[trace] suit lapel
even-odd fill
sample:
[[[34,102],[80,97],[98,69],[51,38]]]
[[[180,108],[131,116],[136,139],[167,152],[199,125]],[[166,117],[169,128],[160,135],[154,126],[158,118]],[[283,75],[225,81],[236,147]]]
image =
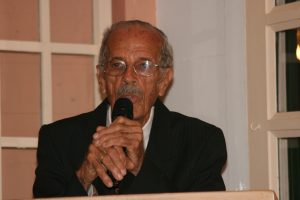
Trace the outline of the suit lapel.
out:
[[[106,116],[107,106],[108,104],[105,99],[95,110],[89,113],[85,114],[83,114],[83,123],[81,122],[77,122],[82,124],[83,125],[77,124],[75,130],[72,131],[77,134],[72,134],[72,138],[69,139],[69,143],[70,149],[68,149],[70,158],[74,171],[78,171],[77,170],[81,165],[86,154],[88,149],[88,147],[92,140],[92,136],[95,132],[97,126],[101,125],[105,126],[106,120]]]
[[[106,98],[92,113],[92,115],[88,122],[88,130],[93,129],[94,133],[96,129],[95,128],[100,125],[103,126],[107,125],[106,124],[106,116],[107,114],[108,102]]]
[[[139,173],[135,178],[133,182],[128,191],[130,193],[147,193],[168,191],[172,191],[172,185],[168,174],[170,161],[172,159],[171,152],[173,142],[171,142],[172,139],[170,131],[170,113],[168,109],[158,100],[157,100],[155,104],[155,108],[154,117],[150,134],[149,142],[146,150],[143,164],[141,169]]]
[[[169,110],[159,101],[161,100],[157,100],[155,104],[155,109],[153,122],[150,134],[149,143],[147,148],[146,151],[145,157],[152,160],[157,166],[158,167],[162,170],[166,169],[167,165],[166,166],[167,161],[171,159],[171,146],[172,142],[171,141],[172,139],[170,131],[170,115]]]

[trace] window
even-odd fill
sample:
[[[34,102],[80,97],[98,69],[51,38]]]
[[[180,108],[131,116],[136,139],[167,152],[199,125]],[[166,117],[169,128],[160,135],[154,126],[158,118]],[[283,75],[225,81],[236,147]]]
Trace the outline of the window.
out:
[[[288,0],[246,0],[247,20],[247,57],[248,79],[248,107],[250,154],[250,189],[271,189],[275,191],[280,199],[290,200],[299,199],[299,195],[298,188],[300,187],[299,164],[300,160],[299,151],[300,125],[300,62],[297,56],[297,50],[299,42],[298,32],[300,25],[300,2]]]
[[[0,74],[1,78],[0,89],[1,95],[0,120],[0,138],[1,172],[2,176],[0,191],[2,199],[23,199],[32,197],[32,186],[34,179],[34,171],[36,164],[36,151],[39,126],[62,118],[91,110],[100,101],[95,76],[95,67],[102,33],[104,29],[111,24],[111,0],[79,0],[75,2],[71,0],[28,0],[24,1],[12,0],[0,0],[0,48]]]

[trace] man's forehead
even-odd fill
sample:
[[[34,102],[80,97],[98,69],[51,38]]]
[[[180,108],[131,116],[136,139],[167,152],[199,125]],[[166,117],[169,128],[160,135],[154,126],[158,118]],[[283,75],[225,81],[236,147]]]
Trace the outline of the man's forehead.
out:
[[[110,34],[109,39],[110,41],[114,40],[127,39],[131,36],[134,38],[144,39],[142,38],[153,40],[151,41],[160,43],[162,40],[162,39],[158,32],[154,29],[137,25],[133,25],[129,26],[125,26],[119,27],[112,31],[111,36]]]

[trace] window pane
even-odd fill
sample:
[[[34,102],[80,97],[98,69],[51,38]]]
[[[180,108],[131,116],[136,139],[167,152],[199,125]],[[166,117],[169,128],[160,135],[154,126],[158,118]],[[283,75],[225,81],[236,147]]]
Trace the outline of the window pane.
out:
[[[24,1],[16,0],[0,0],[0,39],[15,40],[24,40],[35,41],[39,40],[39,10],[38,0],[28,0]]]
[[[23,53],[1,52],[0,53],[1,91],[1,111],[2,129],[1,131],[3,136],[37,136],[41,121],[40,81],[40,54]]]
[[[276,33],[276,46],[277,80],[277,101],[278,103],[277,108],[278,112],[300,111],[300,54],[297,59],[297,50],[299,55],[300,47],[300,29],[292,29]]]
[[[93,26],[93,5],[92,0],[52,0],[50,1],[51,33],[51,42],[76,43],[93,43],[93,35],[92,33],[93,29],[92,24]]]
[[[300,170],[299,172],[300,166],[300,137],[296,138],[285,138],[279,139],[279,166],[280,172],[279,176],[280,180],[280,199],[299,200],[300,198]]]
[[[277,7],[278,6],[286,4],[295,2],[300,1],[300,0],[278,0],[274,1],[277,3],[275,3]]]
[[[53,116],[54,120],[60,119],[78,114],[89,111],[93,108],[94,96],[94,83],[95,75],[93,71],[93,56],[66,55],[53,55],[52,57],[53,69],[52,67],[53,79]]]
[[[34,172],[36,164],[36,150],[14,149],[2,149],[2,189],[3,193],[2,199],[32,199],[32,187],[34,180]]]

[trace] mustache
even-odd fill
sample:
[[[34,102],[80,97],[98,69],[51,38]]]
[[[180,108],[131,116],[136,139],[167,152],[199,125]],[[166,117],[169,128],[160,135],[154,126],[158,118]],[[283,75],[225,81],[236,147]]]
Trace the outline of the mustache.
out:
[[[117,91],[117,96],[120,96],[118,97],[126,95],[131,94],[138,96],[141,96],[143,93],[143,91],[139,88],[133,85],[124,85],[120,87]]]

